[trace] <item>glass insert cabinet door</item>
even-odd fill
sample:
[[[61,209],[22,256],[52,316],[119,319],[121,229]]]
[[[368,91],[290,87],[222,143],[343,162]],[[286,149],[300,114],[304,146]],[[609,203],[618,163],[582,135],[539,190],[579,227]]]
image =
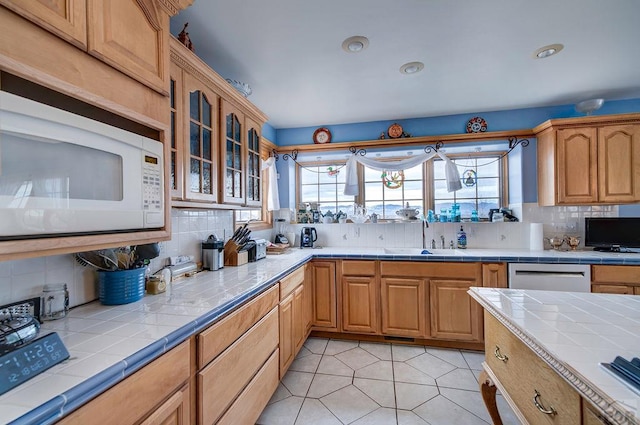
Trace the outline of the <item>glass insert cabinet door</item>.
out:
[[[221,145],[221,153],[223,160],[223,166],[221,179],[222,183],[222,188],[223,202],[228,203],[241,204],[245,204],[245,181],[246,159],[243,153],[243,144],[245,140],[244,130],[244,124],[245,118],[241,111],[228,102],[222,101],[223,133],[223,137]]]
[[[188,134],[188,161],[186,165],[189,171],[186,183],[186,198],[200,200],[209,200],[217,203],[217,181],[215,172],[217,157],[216,141],[217,137],[217,96],[212,92],[202,87],[193,90],[193,86],[188,89],[188,109],[189,113]],[[184,81],[189,85],[187,77]]]
[[[247,148],[246,152],[247,164],[246,170],[247,174],[246,189],[246,204],[249,206],[261,206],[262,198],[261,160],[260,154],[261,148],[260,126],[255,122],[246,118],[247,136]]]

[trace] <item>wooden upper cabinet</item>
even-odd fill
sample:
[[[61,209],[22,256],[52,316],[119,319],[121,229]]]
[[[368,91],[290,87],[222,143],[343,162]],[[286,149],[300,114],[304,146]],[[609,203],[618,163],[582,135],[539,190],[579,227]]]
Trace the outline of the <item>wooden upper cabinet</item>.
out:
[[[261,165],[261,151],[262,147],[261,138],[261,126],[254,120],[247,118],[245,121],[247,139],[245,156],[246,160],[246,186],[245,190],[246,196],[245,202],[247,206],[261,207],[263,196],[262,190],[263,184]]]
[[[217,202],[217,180],[216,173],[218,153],[216,140],[218,135],[218,96],[206,86],[190,75],[184,74],[184,89],[183,93],[184,99],[185,134],[183,150],[185,174],[185,198],[191,200]]]
[[[632,203],[640,200],[640,124],[638,125],[623,125],[609,126],[598,128],[598,193],[601,201],[609,203]]]
[[[636,114],[619,115],[555,120],[548,121],[533,129],[537,136],[538,156],[538,204],[546,206],[556,205],[607,204],[617,204],[640,202],[640,115]]]
[[[184,133],[184,122],[185,118],[184,114],[183,85],[183,71],[176,65],[172,62],[170,68],[170,124],[171,128],[168,143],[170,144],[169,171],[169,182],[171,197],[175,199],[180,199],[184,198],[184,151],[183,147]]]
[[[221,103],[221,122],[222,126],[220,151],[221,153],[220,197],[223,203],[240,204],[244,204],[246,164],[245,152],[246,136],[245,116],[236,106],[229,102],[223,100]]]
[[[154,0],[93,0],[87,2],[88,32],[88,52],[133,78],[161,93],[168,94],[169,80],[169,15],[159,8]]]
[[[87,23],[86,0],[0,0],[1,4],[49,31],[70,43],[84,50],[87,48]]]
[[[556,165],[558,178],[557,188],[558,192],[558,203],[571,204],[591,203],[597,201],[597,142],[596,137],[597,133],[595,128],[585,128],[583,129],[566,129],[557,131],[557,150],[558,160]]]

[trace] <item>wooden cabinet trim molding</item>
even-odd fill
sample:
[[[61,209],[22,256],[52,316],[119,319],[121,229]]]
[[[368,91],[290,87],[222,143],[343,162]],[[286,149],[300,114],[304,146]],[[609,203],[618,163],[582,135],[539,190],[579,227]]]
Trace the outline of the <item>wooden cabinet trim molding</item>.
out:
[[[254,105],[245,98],[224,79],[174,37],[170,36],[169,44],[170,48],[170,57],[179,67],[200,80],[227,100],[238,106],[253,119],[259,123],[263,123],[267,121],[268,117]]]
[[[532,129],[533,133],[537,135],[539,133],[547,129],[555,127],[580,127],[624,124],[629,123],[635,123],[640,122],[640,113],[629,113],[627,114],[619,114],[571,118],[553,119],[545,121]]]

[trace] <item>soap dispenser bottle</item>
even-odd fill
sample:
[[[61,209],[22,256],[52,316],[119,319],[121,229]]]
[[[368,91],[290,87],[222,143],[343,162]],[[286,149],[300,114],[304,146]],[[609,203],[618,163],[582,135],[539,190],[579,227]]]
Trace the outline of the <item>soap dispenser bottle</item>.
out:
[[[467,238],[466,234],[463,229],[463,225],[462,227],[461,225],[460,230],[457,234],[457,248],[460,249],[466,249],[467,245]]]

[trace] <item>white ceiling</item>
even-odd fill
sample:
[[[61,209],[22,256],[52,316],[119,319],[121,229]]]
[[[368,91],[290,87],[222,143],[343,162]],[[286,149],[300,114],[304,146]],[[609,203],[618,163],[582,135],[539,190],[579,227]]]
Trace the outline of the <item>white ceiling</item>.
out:
[[[254,93],[248,98],[269,116],[269,123],[277,129],[470,113],[575,103],[590,98],[601,97],[606,100],[640,98],[640,0],[233,0],[195,0],[194,4],[171,20],[171,33],[177,36],[186,21],[196,53],[222,76],[249,83]],[[341,45],[344,39],[354,35],[367,36],[370,41],[368,49],[356,54],[343,51]],[[542,60],[531,57],[537,48],[560,42],[566,47],[559,54]],[[409,61],[421,61],[426,65],[422,72],[412,75],[400,74],[399,67]]]

